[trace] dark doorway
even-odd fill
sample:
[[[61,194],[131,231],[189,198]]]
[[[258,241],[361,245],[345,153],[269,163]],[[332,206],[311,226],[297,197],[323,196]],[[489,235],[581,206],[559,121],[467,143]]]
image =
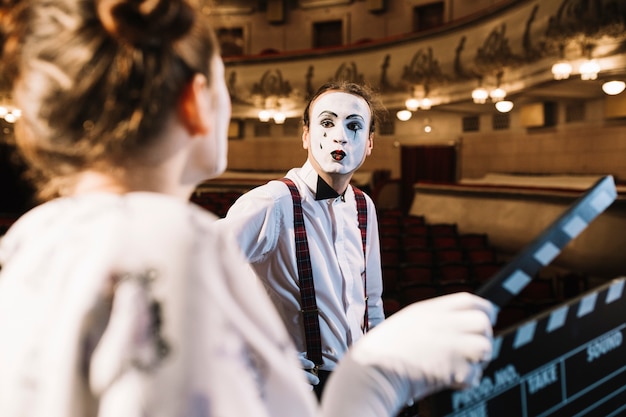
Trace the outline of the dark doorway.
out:
[[[412,204],[414,189],[414,184],[420,181],[447,183],[452,183],[456,182],[457,172],[456,171],[457,162],[456,147],[447,145],[428,145],[426,146],[402,146],[401,151],[401,171],[403,187],[402,196],[402,204],[404,212],[408,212]]]

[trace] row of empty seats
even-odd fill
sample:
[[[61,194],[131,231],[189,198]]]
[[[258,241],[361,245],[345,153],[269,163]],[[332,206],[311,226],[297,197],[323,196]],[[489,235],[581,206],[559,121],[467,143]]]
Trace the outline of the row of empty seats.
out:
[[[477,233],[460,233],[456,224],[429,224],[423,216],[405,215],[396,210],[379,212],[379,223],[384,291],[383,300],[388,315],[411,303],[442,295],[460,291],[475,292],[501,269],[506,262],[489,243],[488,235]],[[586,275],[572,273],[550,276],[537,276],[528,285],[510,304],[501,309],[495,329],[502,330],[581,293],[589,289]]]
[[[589,290],[588,277],[584,274],[569,272],[552,275],[539,275],[533,279],[515,299],[501,309],[498,315],[498,320],[494,328],[498,331],[505,329],[579,295]],[[460,291],[475,292],[481,284],[473,282],[452,281],[448,282],[428,282],[414,283],[402,286],[392,294],[385,292],[383,298],[386,314],[390,315],[407,305],[415,302],[438,296]]]
[[[195,203],[222,218],[226,216],[228,210],[231,206],[243,193],[239,191],[196,191],[191,196],[190,201]]]
[[[492,276],[503,264],[498,261],[496,251],[490,246],[487,234],[473,233],[460,234],[456,224],[429,223],[421,216],[404,215],[386,211],[379,214],[379,222],[383,276],[386,290],[393,292],[414,284],[445,283],[448,287],[452,283],[460,283],[474,287]]]

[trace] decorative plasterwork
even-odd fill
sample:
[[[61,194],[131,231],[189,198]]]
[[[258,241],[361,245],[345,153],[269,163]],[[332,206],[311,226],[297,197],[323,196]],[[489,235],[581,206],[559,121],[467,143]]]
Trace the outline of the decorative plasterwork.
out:
[[[523,58],[514,54],[509,44],[509,39],[506,35],[506,31],[507,25],[504,23],[492,30],[482,45],[477,51],[474,60],[477,72],[484,74],[488,74],[502,71],[502,67],[508,67],[522,64]]]
[[[328,81],[340,80],[363,84],[365,82],[363,74],[358,72],[357,65],[354,61],[349,63],[342,63],[337,70],[333,78]]]
[[[600,44],[604,47],[595,54],[603,56],[625,52],[626,2],[617,0],[564,0],[559,4],[537,1],[520,4],[492,17],[424,38],[417,36],[413,39],[384,45],[369,44],[359,48],[346,49],[351,59],[346,62],[340,51],[285,59],[270,57],[260,65],[265,71],[269,64],[275,72],[280,67],[280,81],[294,89],[288,96],[291,101],[295,95],[300,102],[294,102],[296,107],[304,104],[304,99],[315,91],[319,85],[331,79],[343,79],[370,84],[381,91],[385,102],[403,103],[406,94],[417,91],[429,91],[448,96],[441,101],[448,103],[460,100],[470,100],[471,90],[482,80],[510,82],[519,88],[527,88],[535,83],[552,79],[551,66],[558,58],[564,42]],[[246,96],[251,97],[260,87],[260,82],[252,84],[229,84],[235,101]],[[240,61],[231,70],[244,72],[255,71],[255,63]],[[575,48],[575,58],[582,58],[585,44]],[[616,63],[626,72],[626,65],[620,57]],[[248,103],[254,103],[249,99],[243,99]]]
[[[405,65],[402,74],[402,80],[412,84],[418,84],[427,85],[444,83],[449,80],[449,77],[444,74],[441,69],[438,61],[434,58],[432,48],[419,49],[413,56],[409,64]]]
[[[251,90],[252,96],[258,95],[265,97],[272,95],[282,97],[288,97],[292,90],[289,82],[284,80],[281,72],[278,68],[273,70],[269,70],[264,73],[258,83],[254,83]]]
[[[626,2],[618,0],[563,0],[557,12],[550,18],[546,32],[546,38],[561,42],[573,40],[588,39],[593,40],[608,37],[624,40],[625,36]]]

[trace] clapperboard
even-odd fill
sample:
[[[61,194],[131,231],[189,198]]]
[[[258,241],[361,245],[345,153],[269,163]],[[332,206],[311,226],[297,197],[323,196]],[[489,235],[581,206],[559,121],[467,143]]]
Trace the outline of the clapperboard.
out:
[[[430,398],[429,405],[433,415],[455,417],[490,417],[599,416],[605,417],[626,414],[626,345],[623,341],[623,333],[626,326],[626,309],[625,278],[619,278],[499,334],[494,340],[494,353],[478,387],[461,391],[445,391]],[[541,268],[547,265],[560,253],[564,246],[577,236],[617,198],[613,177],[607,176],[600,180],[575,202],[539,236],[476,292],[501,308],[521,292]]]

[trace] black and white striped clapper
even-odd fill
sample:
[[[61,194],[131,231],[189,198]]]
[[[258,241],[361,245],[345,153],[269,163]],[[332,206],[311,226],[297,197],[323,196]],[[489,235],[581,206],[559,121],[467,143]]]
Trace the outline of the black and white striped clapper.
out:
[[[617,278],[571,301],[558,306],[498,335],[495,340],[493,359],[484,371],[479,387],[461,391],[445,391],[433,396],[429,400],[432,416],[461,417],[575,417],[614,417],[626,415],[626,344],[623,339],[626,325],[626,301],[625,278]]]
[[[482,286],[478,289],[477,294],[491,301],[498,307],[502,307],[521,292],[528,284],[541,268],[547,266],[562,250],[568,243],[576,237],[600,214],[618,197],[613,177],[609,175],[599,180],[579,198],[560,216],[518,254]]]

